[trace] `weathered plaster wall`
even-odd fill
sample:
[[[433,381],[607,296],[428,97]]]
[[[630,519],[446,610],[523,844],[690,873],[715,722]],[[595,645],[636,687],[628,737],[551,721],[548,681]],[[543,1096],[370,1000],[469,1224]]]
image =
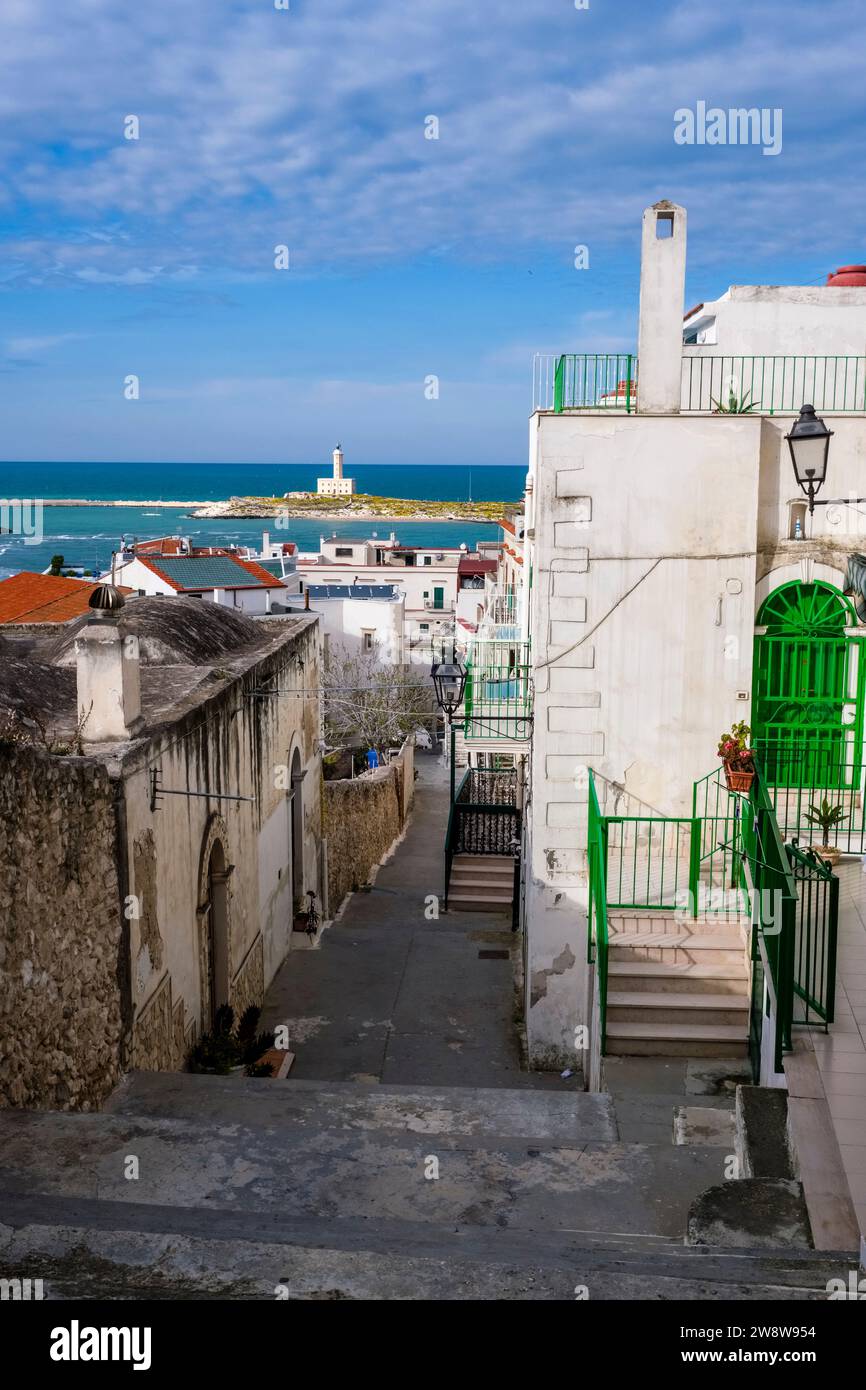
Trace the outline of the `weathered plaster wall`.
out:
[[[103,767],[87,758],[50,757],[30,748],[0,745],[0,1105],[86,1110],[98,1106],[120,1078],[124,1032],[121,1003],[125,992],[126,951],[116,860],[115,788]]]
[[[666,815],[690,815],[692,782],[714,766],[717,734],[748,713],[751,677],[761,423],[758,417],[595,416],[536,416],[535,463],[535,564],[532,611],[535,712],[532,802],[532,855],[526,895],[530,953],[528,1029],[532,1058],[539,1067],[574,1064],[574,1028],[584,1020],[587,766],[627,786],[629,792]]]
[[[315,621],[292,641],[267,654],[239,681],[220,687],[212,697],[193,704],[187,717],[167,727],[163,736],[129,754],[123,765],[130,885],[139,913],[130,923],[136,1067],[155,1069],[179,1065],[178,1051],[184,1052],[203,1026],[204,914],[210,846],[220,840],[229,872],[226,890],[228,929],[227,952],[228,1000],[239,1013],[250,1003],[261,1004],[264,991],[288,951],[291,938],[292,851],[288,807],[290,784],[287,774],[296,748],[306,775],[301,785],[303,863],[296,868],[303,885],[320,891],[319,866],[321,819],[318,701],[314,693],[318,683],[319,639]],[[163,788],[212,794],[208,797],[165,796],[151,812],[149,778],[151,769],[158,766]],[[271,684],[282,696],[260,699],[250,693]],[[240,801],[219,800],[216,794],[252,798]]]

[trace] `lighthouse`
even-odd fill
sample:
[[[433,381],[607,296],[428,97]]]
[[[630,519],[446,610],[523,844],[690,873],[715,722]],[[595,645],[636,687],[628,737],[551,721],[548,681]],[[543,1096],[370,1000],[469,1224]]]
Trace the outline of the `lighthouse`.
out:
[[[347,496],[355,493],[355,479],[343,477],[343,465],[344,455],[339,442],[333,450],[333,473],[331,478],[318,478],[317,483],[317,491],[319,495],[330,496]]]

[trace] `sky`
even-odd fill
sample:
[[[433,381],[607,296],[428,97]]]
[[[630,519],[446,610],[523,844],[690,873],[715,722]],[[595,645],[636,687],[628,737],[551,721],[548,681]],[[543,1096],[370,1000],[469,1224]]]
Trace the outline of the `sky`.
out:
[[[325,462],[340,438],[349,464],[524,464],[533,352],[635,350],[641,211],[665,196],[689,210],[687,304],[717,297],[731,283],[820,283],[837,265],[865,261],[863,0],[364,0],[153,0],[135,6],[111,0],[3,0],[0,21],[0,458],[21,460]],[[773,157],[754,145],[680,145],[674,140],[676,110],[757,106],[783,112],[783,148]],[[575,268],[575,247],[587,247],[588,269]]]

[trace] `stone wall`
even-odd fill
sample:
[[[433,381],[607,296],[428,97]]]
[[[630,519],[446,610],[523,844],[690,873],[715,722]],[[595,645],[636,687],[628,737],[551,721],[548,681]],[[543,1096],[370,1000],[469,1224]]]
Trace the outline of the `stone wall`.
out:
[[[186,1034],[183,1001],[173,1002],[171,975],[166,974],[145,1008],[135,1019],[132,1043],[132,1068],[139,1070],[179,1070],[183,1068],[187,1054],[192,1043],[192,1036]]]
[[[128,997],[125,936],[117,869],[114,787],[104,768],[91,759],[52,756],[30,747],[0,744],[0,1105],[85,1110],[98,1106],[120,1078],[125,1035],[122,1001]]]
[[[327,839],[329,912],[334,915],[347,895],[369,880],[370,872],[381,860],[402,831],[412,798],[413,769],[411,760],[402,756],[389,766],[354,780],[340,780],[323,783],[323,831]]]

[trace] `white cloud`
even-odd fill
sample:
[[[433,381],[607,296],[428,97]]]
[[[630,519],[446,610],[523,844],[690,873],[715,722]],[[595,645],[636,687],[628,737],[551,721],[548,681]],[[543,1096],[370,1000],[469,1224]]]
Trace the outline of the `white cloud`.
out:
[[[0,155],[7,191],[56,216],[55,271],[92,284],[141,285],[197,264],[221,273],[268,274],[275,243],[286,241],[301,272],[424,254],[446,245],[451,256],[501,255],[518,245],[566,245],[589,220],[609,240],[633,233],[636,213],[662,191],[687,201],[696,220],[725,217],[735,241],[751,221],[779,233],[779,210],[801,198],[818,147],[828,196],[782,228],[787,246],[832,239],[863,212],[863,196],[850,177],[856,136],[844,113],[862,101],[859,47],[838,40],[859,27],[856,0],[767,0],[721,9],[717,0],[689,0],[672,8],[662,22],[645,0],[618,0],[615,16],[598,6],[590,19],[563,3],[541,8],[507,0],[491,9],[454,0],[300,3],[281,13],[258,0],[211,0],[205,5],[118,6],[114,0],[78,0],[74,23],[59,24],[54,3],[5,3],[0,19],[5,74],[0,96]],[[786,150],[771,175],[754,150],[678,152],[672,142],[673,110],[700,97],[719,104],[784,105]],[[63,243],[63,228],[88,220],[87,242],[111,237],[112,264],[78,260]],[[123,139],[124,116],[140,118],[140,140]],[[424,117],[439,116],[440,140],[424,140]]]

